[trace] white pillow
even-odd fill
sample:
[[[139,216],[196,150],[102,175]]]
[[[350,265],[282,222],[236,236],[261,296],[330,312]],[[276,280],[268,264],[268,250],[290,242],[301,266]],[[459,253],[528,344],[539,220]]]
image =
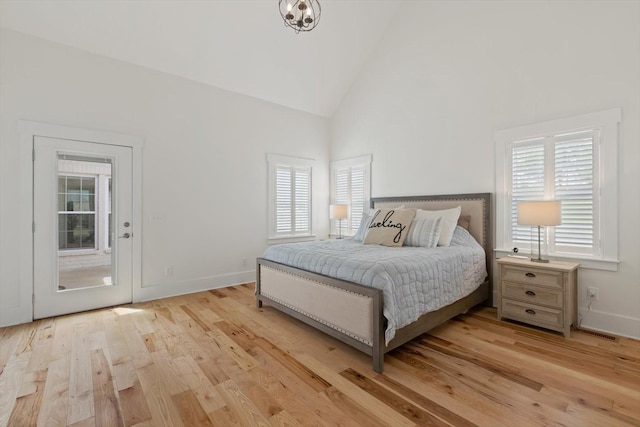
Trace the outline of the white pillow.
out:
[[[415,219],[432,219],[442,217],[442,221],[438,245],[441,246],[449,246],[457,224],[458,219],[461,213],[461,206],[449,209],[434,211],[430,211],[418,209],[416,213]]]
[[[405,246],[433,248],[437,246],[441,230],[442,217],[438,217],[433,219],[414,219],[411,224],[404,243]]]

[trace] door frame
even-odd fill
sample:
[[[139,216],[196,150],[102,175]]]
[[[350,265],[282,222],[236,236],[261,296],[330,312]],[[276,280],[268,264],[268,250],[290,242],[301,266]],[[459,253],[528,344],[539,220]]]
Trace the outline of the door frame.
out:
[[[34,311],[33,303],[34,293],[34,258],[33,245],[34,201],[33,156],[34,138],[38,136],[128,147],[132,149],[132,221],[136,226],[136,238],[132,243],[132,302],[140,302],[142,282],[142,201],[142,150],[144,143],[143,137],[96,130],[79,128],[25,120],[18,120],[18,131],[20,138],[20,168],[19,185],[20,199],[19,203],[20,219],[19,226],[20,230],[19,255],[20,287],[19,304],[23,309],[20,314],[20,319],[15,319],[20,323],[33,321]]]

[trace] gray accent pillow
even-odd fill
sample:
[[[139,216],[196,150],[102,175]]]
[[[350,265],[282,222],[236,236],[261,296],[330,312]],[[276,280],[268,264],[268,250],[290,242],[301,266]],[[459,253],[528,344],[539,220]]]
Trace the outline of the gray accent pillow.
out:
[[[442,222],[442,217],[436,217],[438,218],[426,219],[414,219],[409,228],[404,244],[406,246],[433,248],[437,246],[440,235]]]
[[[372,215],[368,214],[363,214],[359,227],[353,238],[355,241],[359,241],[361,242],[363,241],[367,231],[372,218]]]
[[[415,215],[415,209],[380,209],[374,213],[363,242],[365,244],[378,244],[386,246],[402,246],[406,236],[409,227]]]

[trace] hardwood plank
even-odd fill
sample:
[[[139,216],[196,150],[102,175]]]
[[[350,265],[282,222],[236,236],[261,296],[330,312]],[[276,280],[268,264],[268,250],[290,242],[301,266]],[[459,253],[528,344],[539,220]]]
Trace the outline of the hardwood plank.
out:
[[[93,374],[93,393],[95,409],[95,416],[96,426],[124,426],[124,422],[120,405],[116,392],[112,374],[105,356],[101,348],[91,352],[91,362]]]
[[[293,416],[289,414],[285,411],[282,411],[270,417],[268,420],[271,426],[278,427],[290,427],[302,426]]]
[[[350,415],[334,405],[323,395],[324,391],[319,394],[305,382],[261,349],[256,348],[256,357],[260,362],[263,369],[257,368],[250,371],[252,375],[280,404],[288,412],[302,425],[310,425],[327,426],[331,425],[352,426],[358,425]]]
[[[167,352],[156,352],[151,355],[154,365],[157,369],[158,380],[161,381],[165,390],[166,390],[172,395],[187,391],[189,387],[184,380],[180,372],[175,363],[177,358],[173,358]]]
[[[640,341],[619,337],[610,340],[573,330],[569,339],[542,329],[496,320],[494,308],[481,307],[459,316],[386,355],[383,375],[372,371],[370,357],[270,307],[256,309],[252,285],[244,285],[65,316],[0,329],[0,426],[54,425],[89,426],[110,424],[142,427],[196,425],[370,426],[430,425],[511,427],[559,425],[570,426],[640,426]]]
[[[425,336],[419,342],[429,348],[431,348],[454,359],[468,362],[478,367],[505,378],[513,382],[529,388],[535,391],[541,391],[543,384],[520,375],[515,367],[508,366],[499,361],[467,350],[462,347],[440,338],[433,336]]]
[[[362,375],[353,369],[348,369],[339,373],[341,375],[371,395],[395,409],[399,413],[419,425],[428,426],[449,426],[449,424],[441,419],[400,396],[394,393],[394,392]]]
[[[364,409],[365,408],[376,418],[382,422],[389,425],[400,426],[413,426],[413,422],[394,410],[385,402],[380,401],[338,374],[333,372],[309,355],[303,353],[297,356],[300,360],[317,374],[343,393]]]
[[[359,423],[372,427],[383,427],[388,425],[370,412],[357,402],[335,387],[331,386],[323,391],[322,393],[331,403],[344,412],[350,414],[350,416],[359,421]]]
[[[69,354],[53,361],[49,366],[43,393],[42,402],[38,414],[37,425],[66,425],[67,421],[69,397],[70,363],[71,363]]]
[[[264,338],[257,339],[257,345],[263,350],[271,355],[275,359],[279,361],[288,369],[301,378],[316,391],[318,392],[322,391],[331,386],[331,383],[330,383],[315,373],[296,358],[276,346]]]
[[[241,426],[267,426],[268,422],[266,418],[247,396],[244,394],[233,380],[229,380],[216,386],[218,391],[227,404],[227,406]]]
[[[172,396],[173,401],[178,409],[180,416],[185,425],[196,427],[197,426],[214,426],[208,416],[199,404],[198,400],[191,390],[188,390],[181,393],[176,394]]]
[[[3,390],[0,394],[0,426],[7,423],[11,415],[18,396],[18,391],[23,382],[23,376],[25,372],[31,356],[31,352],[16,353],[9,359],[5,368],[0,378],[0,390]],[[18,331],[20,335],[22,334]]]
[[[407,368],[406,364],[394,357],[389,357],[388,363],[385,363],[385,372],[383,376],[392,380],[440,406],[460,416],[474,424],[495,427],[510,427],[514,424],[511,419],[503,414],[497,416],[491,404],[487,404],[481,399],[475,399],[471,396],[462,393],[455,387],[438,380],[434,377],[422,377],[419,369]],[[408,396],[412,401],[417,402],[416,396]],[[384,378],[376,376],[377,380],[383,382]],[[420,405],[427,409],[424,405]]]
[[[202,320],[200,318],[197,314],[193,312],[190,308],[185,305],[181,305],[180,307],[191,319],[192,320],[204,331],[210,331],[210,329],[208,325]]]
[[[95,417],[92,417],[85,419],[73,424],[69,424],[69,427],[94,427],[96,426]]]
[[[210,331],[207,332],[207,335],[214,339],[218,346],[234,359],[239,366],[246,370],[249,370],[258,365],[257,362],[231,338],[218,329],[217,327],[213,326]]]
[[[94,413],[93,377],[92,370],[92,356],[89,351],[89,323],[76,323],[72,337],[70,373],[71,377],[69,383],[69,401],[67,423],[72,424],[85,419],[92,417]],[[89,320],[93,317],[89,315]]]
[[[205,412],[210,413],[215,411],[227,405],[224,400],[220,394],[214,386],[210,384],[197,388],[192,390],[195,396],[200,404],[202,408]]]
[[[568,402],[550,398],[539,393],[539,388],[532,389],[521,381],[512,381],[511,376],[507,377],[497,374],[483,368],[486,363],[474,363],[444,354],[430,348],[414,343],[416,349],[422,352],[428,359],[430,364],[438,369],[445,375],[457,378],[462,386],[480,390],[488,396],[509,406],[517,413],[528,420],[535,420],[537,424],[548,425],[554,422],[571,423],[571,419],[565,415]]]
[[[152,424],[157,426],[180,427],[184,425],[170,394],[160,377],[159,370],[153,363],[137,370],[137,373],[149,407],[153,420]]]
[[[504,402],[492,395],[487,388],[486,382],[480,381],[467,381],[464,377],[460,377],[456,374],[451,375],[431,365],[430,360],[420,353],[403,346],[393,351],[390,363],[395,363],[394,358],[404,364],[401,368],[409,370],[423,381],[430,381],[441,390],[465,402],[465,405],[470,407],[477,411],[487,414],[498,420],[502,420],[512,407],[508,402]],[[534,426],[535,422],[529,420],[521,414],[515,411],[511,415],[517,426]],[[489,377],[484,380],[487,381]]]
[[[380,374],[375,377],[375,381],[394,391],[397,395],[404,396],[409,402],[413,402],[418,406],[433,415],[453,426],[462,427],[475,427],[476,425],[454,412],[439,404],[427,397],[406,386],[384,374]]]
[[[135,425],[145,421],[151,421],[152,417],[142,388],[139,381],[136,376],[136,378],[131,386],[127,388],[119,390],[118,394],[123,416],[124,426],[130,426]]]
[[[9,360],[16,352],[16,348],[22,337],[22,333],[28,331],[32,326],[26,324],[22,325],[18,325],[4,328],[0,328],[0,341],[2,344],[0,347],[0,374],[1,376]]]
[[[17,398],[11,416],[8,421],[8,426],[29,426],[36,425],[38,414],[41,404],[43,395],[44,385],[46,378],[46,371],[39,371],[35,373],[33,383],[36,389],[31,393]]]

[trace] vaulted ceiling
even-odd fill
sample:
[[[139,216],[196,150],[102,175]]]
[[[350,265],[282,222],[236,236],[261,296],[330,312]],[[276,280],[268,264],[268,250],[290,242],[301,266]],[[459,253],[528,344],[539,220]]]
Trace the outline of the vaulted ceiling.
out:
[[[321,0],[322,14],[318,27],[311,32],[296,34],[284,25],[279,13],[278,0],[137,0],[0,0],[0,26],[98,54],[117,59],[322,116],[331,116],[384,34],[403,1],[365,0]]]

